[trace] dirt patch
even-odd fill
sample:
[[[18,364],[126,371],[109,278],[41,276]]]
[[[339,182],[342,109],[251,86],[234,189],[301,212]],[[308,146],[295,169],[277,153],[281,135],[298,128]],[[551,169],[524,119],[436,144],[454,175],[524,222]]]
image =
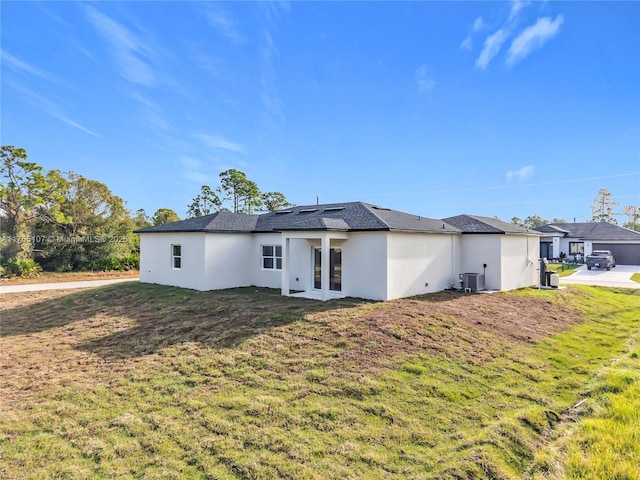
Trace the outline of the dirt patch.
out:
[[[39,275],[28,278],[0,278],[1,285],[14,285],[31,284],[54,283],[99,280],[139,278],[139,270],[131,270],[129,271],[87,272],[78,272],[56,273],[46,272]]]
[[[387,365],[402,355],[417,355],[445,356],[475,363],[481,363],[492,360],[502,350],[495,345],[502,344],[507,348],[530,344],[567,329],[571,325],[581,321],[582,315],[574,309],[545,299],[507,293],[466,295],[455,292],[442,292],[413,299],[402,299],[379,304],[378,308],[359,313],[346,321],[339,315],[321,314],[313,317],[318,321],[327,322],[327,330],[336,335],[336,341],[341,341],[346,345],[340,361],[359,369],[376,369]]]
[[[452,292],[441,292],[425,298],[430,305],[430,309],[456,318],[466,323],[489,333],[504,336],[520,342],[532,342],[549,336],[564,330],[570,325],[581,321],[582,316],[575,308],[566,306],[549,298],[538,298],[521,295],[516,292],[506,293],[466,295]],[[567,290],[563,295],[574,295],[573,290]]]
[[[36,395],[48,387],[71,385],[83,389],[116,382],[124,372],[138,367],[141,363],[158,361],[165,349],[195,345],[202,355],[219,355],[230,361],[248,355],[261,356],[267,369],[304,372],[311,363],[354,372],[370,372],[397,362],[399,357],[414,354],[458,358],[475,363],[489,361],[503,349],[531,343],[561,331],[582,319],[577,311],[547,297],[536,297],[514,293],[474,294],[447,292],[388,302],[370,302],[353,299],[323,302],[282,297],[277,291],[251,288],[214,292],[201,292],[141,284],[121,284],[92,290],[31,292],[4,295],[0,311],[0,383],[5,404]],[[573,295],[569,289],[554,295]]]

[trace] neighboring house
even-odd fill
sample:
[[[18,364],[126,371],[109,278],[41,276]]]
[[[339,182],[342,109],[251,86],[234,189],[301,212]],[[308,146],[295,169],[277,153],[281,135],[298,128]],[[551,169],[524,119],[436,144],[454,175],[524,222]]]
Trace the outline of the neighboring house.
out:
[[[535,229],[542,233],[540,256],[548,258],[559,258],[563,252],[568,258],[583,259],[594,250],[610,250],[616,258],[616,263],[622,265],[640,265],[640,233],[635,231],[606,222],[596,222],[592,223],[553,223]]]
[[[539,233],[522,230],[508,235],[522,238],[520,242],[488,242],[481,236],[464,236],[464,231],[444,221],[409,214],[361,202],[345,203],[294,207],[286,210],[258,215],[219,213],[139,230],[141,255],[140,266],[141,281],[204,290],[249,286],[280,288],[283,294],[324,300],[348,296],[377,300],[387,300],[438,291],[459,285],[459,274],[476,270],[486,262],[488,275],[497,267],[502,273],[487,283],[486,288],[506,290],[536,284],[536,268],[532,266],[539,250]],[[525,237],[532,247],[527,250],[513,246],[523,244]],[[503,265],[518,264],[518,268],[503,272]]]

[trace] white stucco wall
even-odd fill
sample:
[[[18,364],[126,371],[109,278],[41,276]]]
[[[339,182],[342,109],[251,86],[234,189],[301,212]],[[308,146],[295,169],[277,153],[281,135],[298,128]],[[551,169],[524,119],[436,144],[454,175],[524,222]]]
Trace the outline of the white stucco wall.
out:
[[[538,283],[538,270],[539,266],[538,261],[540,249],[540,238],[536,236],[512,235],[499,235],[502,248],[501,281],[499,290],[509,290],[527,287]]]
[[[501,238],[505,235],[473,234],[462,235],[461,244],[461,254],[460,271],[457,273],[485,273],[485,288],[497,290],[501,290]],[[487,264],[486,270],[482,265]]]
[[[584,255],[585,257],[592,254],[593,250],[593,242],[589,240],[585,240],[584,243]]]
[[[207,290],[204,265],[205,234],[201,233],[148,233],[140,235],[140,248],[141,252],[140,265],[140,281],[144,283],[155,283],[201,290]],[[181,245],[182,256],[180,269],[173,269],[172,245]]]
[[[294,290],[310,290],[312,287],[312,281],[313,277],[312,270],[312,243],[320,246],[320,241],[310,241],[303,239],[290,239],[290,272],[289,276],[290,280],[290,288]]]
[[[445,234],[409,233],[392,232],[387,234],[387,256],[388,266],[387,279],[388,283],[387,294],[387,299],[392,299],[439,291],[449,288],[454,284],[455,270],[455,262],[452,261],[456,254],[457,235]]]
[[[336,244],[342,249],[342,282],[342,295],[375,300],[388,300],[387,283],[387,236],[385,232],[354,232],[349,234],[349,239]]]
[[[485,288],[492,290],[508,290],[526,287],[537,283],[537,276],[538,260],[540,252],[540,237],[536,236],[489,234],[462,235],[461,273],[485,273]],[[485,270],[483,264],[487,265]]]
[[[589,253],[591,252],[592,246],[591,242],[582,240],[577,238],[564,237],[560,239],[560,251],[565,253],[568,259],[574,257],[569,255],[569,243],[583,243],[584,247],[585,255],[587,255],[587,249],[589,249]]]
[[[205,248],[205,255],[203,259],[205,275],[204,290],[222,289],[252,285],[253,277],[252,273],[256,270],[255,262],[251,262],[255,255],[251,234],[235,233],[210,233],[205,235],[206,239]]]
[[[255,268],[251,263],[252,254],[257,255],[254,251],[251,235],[244,234],[170,233],[147,233],[141,235],[141,282],[156,283],[200,290],[220,289],[251,285]],[[180,270],[172,267],[172,245],[181,245],[182,255]]]
[[[251,244],[250,249],[247,253],[247,268],[250,274],[250,284],[261,287],[276,288],[280,288],[282,271],[275,269],[264,269],[262,263],[262,245],[277,245],[282,246],[282,235],[279,233],[265,233],[263,234],[256,234],[248,235],[251,239]]]
[[[561,238],[555,235],[552,239],[552,250],[551,255],[552,253],[552,258],[559,258],[561,253],[560,242]]]
[[[351,232],[343,239],[331,239],[331,246],[342,248],[342,295],[378,300],[386,300],[442,290],[458,284],[458,274],[470,272],[485,273],[485,286],[489,289],[505,290],[529,286],[537,282],[537,260],[539,253],[539,237],[499,235],[459,235],[391,232]],[[282,280],[282,270],[262,269],[261,245],[283,245],[282,234],[171,233],[141,234],[141,281],[202,290],[209,290],[253,285],[280,289]],[[312,291],[313,267],[312,246],[321,246],[321,239],[290,238],[290,289]],[[176,244],[182,246],[182,268],[173,269],[171,246]]]

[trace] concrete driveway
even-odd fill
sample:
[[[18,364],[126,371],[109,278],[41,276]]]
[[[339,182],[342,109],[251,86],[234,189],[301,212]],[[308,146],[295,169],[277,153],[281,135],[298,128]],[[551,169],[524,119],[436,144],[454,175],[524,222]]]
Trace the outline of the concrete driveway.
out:
[[[37,291],[50,290],[67,289],[88,288],[104,286],[123,282],[138,281],[138,278],[128,278],[124,279],[117,279],[95,280],[86,281],[66,282],[35,284],[28,284],[16,285],[0,286],[0,294]]]
[[[640,289],[640,283],[635,282],[630,279],[634,273],[640,273],[640,266],[634,265],[630,266],[626,265],[618,265],[610,270],[593,268],[592,270],[588,270],[585,264],[568,277],[561,277],[560,280],[561,285],[575,284],[599,286],[620,287]]]

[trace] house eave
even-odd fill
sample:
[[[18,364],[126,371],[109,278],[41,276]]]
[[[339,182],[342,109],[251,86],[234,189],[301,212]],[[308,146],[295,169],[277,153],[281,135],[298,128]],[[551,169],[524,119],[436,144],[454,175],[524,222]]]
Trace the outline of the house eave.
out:
[[[132,233],[141,234],[163,234],[186,233],[199,233],[222,234],[246,234],[257,233],[253,231],[241,230],[223,230],[189,229],[177,229],[175,230],[167,230],[151,231],[137,230]]]

